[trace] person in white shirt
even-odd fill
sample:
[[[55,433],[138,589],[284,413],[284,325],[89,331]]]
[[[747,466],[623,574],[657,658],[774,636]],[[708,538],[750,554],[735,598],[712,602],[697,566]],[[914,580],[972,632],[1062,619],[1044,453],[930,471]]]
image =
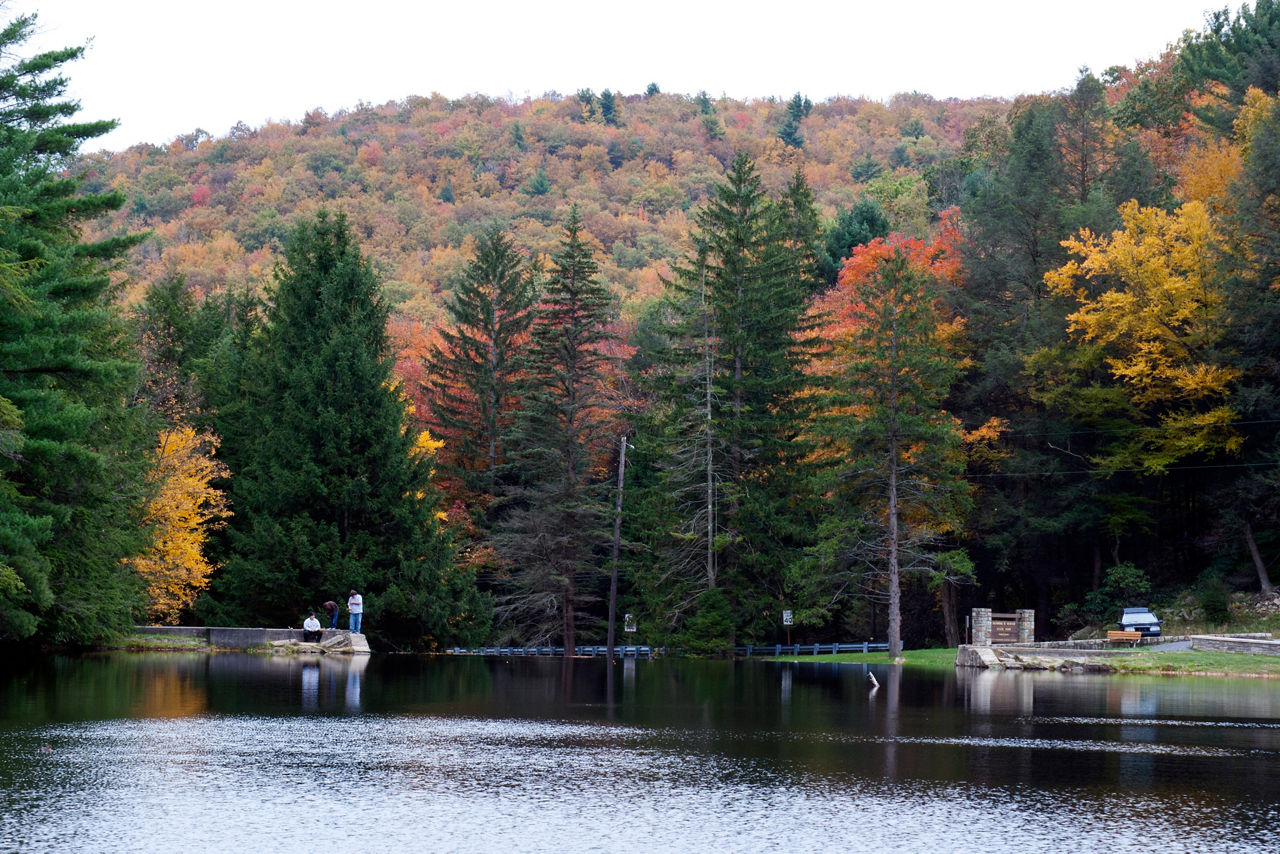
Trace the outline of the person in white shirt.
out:
[[[303,642],[320,642],[323,633],[321,625],[314,613],[310,613],[308,617],[303,624]]]
[[[349,620],[350,632],[354,634],[361,634],[362,624],[362,619],[363,603],[361,595],[354,589],[350,591],[348,602]]]

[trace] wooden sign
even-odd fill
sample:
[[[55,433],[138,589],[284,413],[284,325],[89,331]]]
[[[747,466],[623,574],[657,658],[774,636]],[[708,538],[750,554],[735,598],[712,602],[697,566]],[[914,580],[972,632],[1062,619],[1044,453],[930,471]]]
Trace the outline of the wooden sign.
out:
[[[992,613],[991,618],[991,644],[1012,644],[1018,642],[1018,614],[1002,614]]]

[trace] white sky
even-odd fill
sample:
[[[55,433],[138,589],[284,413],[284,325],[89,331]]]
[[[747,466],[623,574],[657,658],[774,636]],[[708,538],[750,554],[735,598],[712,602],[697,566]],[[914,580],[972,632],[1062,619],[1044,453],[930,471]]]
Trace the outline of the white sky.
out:
[[[89,44],[88,56],[66,68],[83,119],[117,118],[122,127],[87,147],[118,150],[138,142],[165,143],[198,127],[221,137],[239,120],[256,127],[269,120],[300,120],[307,109],[337,110],[439,92],[450,97],[479,93],[517,99],[550,91],[570,94],[582,88],[639,94],[652,81],[665,92],[786,98],[799,90],[817,103],[837,94],[885,99],[897,92],[921,91],[938,97],[1012,96],[1070,87],[1083,64],[1096,71],[1155,57],[1185,30],[1201,30],[1206,9],[1239,8],[1242,0],[949,0],[798,2],[791,0],[594,0],[164,0],[0,0],[0,17],[37,11],[41,33],[29,46],[42,49]]]

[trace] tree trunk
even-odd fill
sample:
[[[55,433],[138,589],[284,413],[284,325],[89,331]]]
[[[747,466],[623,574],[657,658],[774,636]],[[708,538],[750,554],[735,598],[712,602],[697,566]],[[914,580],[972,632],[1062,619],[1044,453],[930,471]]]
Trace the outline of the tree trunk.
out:
[[[575,595],[574,584],[571,572],[564,596],[563,615],[563,636],[564,656],[568,658],[576,655],[574,599]]]
[[[1261,592],[1269,596],[1274,595],[1275,589],[1269,578],[1269,574],[1261,556],[1252,532],[1251,523],[1246,521],[1243,527],[1243,531],[1247,546],[1259,578]]]
[[[896,438],[891,429],[889,440],[890,444],[888,510],[888,637],[889,654],[892,659],[901,655],[901,620],[900,605],[898,540],[899,536],[898,499],[898,469],[896,455]]]
[[[714,429],[713,412],[713,380],[714,366],[713,362],[711,318],[707,307],[706,274],[704,265],[701,275],[704,321],[704,363],[703,370],[705,419],[704,428],[705,450],[705,485],[706,535],[705,571],[707,589],[715,588],[717,574],[714,545],[716,520],[715,507],[715,484],[713,450]]]
[[[940,603],[943,617],[945,638],[948,647],[958,647],[962,641],[956,611],[956,587],[950,580],[942,579],[940,590]]]

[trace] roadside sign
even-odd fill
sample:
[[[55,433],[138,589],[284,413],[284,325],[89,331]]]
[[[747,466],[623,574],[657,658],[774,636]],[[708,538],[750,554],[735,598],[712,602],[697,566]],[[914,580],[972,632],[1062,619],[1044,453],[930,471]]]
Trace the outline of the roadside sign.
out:
[[[793,610],[782,610],[782,621],[784,626],[789,626],[793,625]]]
[[[626,613],[624,616],[624,632],[633,633],[637,631],[636,620],[634,614],[630,613]]]

